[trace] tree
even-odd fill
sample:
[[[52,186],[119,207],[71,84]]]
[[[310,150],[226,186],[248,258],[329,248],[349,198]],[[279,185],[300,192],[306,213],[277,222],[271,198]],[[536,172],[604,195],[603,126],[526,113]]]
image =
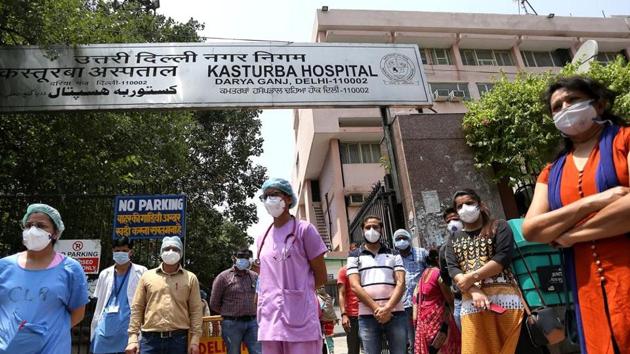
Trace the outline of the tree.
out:
[[[494,83],[493,88],[478,101],[467,103],[469,111],[465,114],[462,125],[467,143],[473,151],[475,166],[481,169],[493,168],[496,181],[506,181],[512,185],[535,180],[537,173],[551,160],[558,149],[561,137],[554,125],[553,120],[546,110],[542,95],[550,83],[560,77],[574,75],[577,66],[569,64],[558,74],[537,74],[519,73],[514,80],[509,80],[504,76]],[[620,93],[612,109],[615,114],[624,117],[630,117],[630,65],[619,56],[616,61],[603,65],[595,61],[585,75],[602,82],[614,91]]]
[[[119,5],[113,1],[73,0],[4,0],[0,5],[0,46],[21,45],[37,45],[47,48],[53,45],[65,45],[111,43],[176,42],[196,42],[200,40],[198,33],[205,26],[192,19],[185,23],[179,23],[162,15],[156,15],[149,13],[140,1],[124,1]]]
[[[233,109],[224,111],[112,112],[61,112],[0,114],[0,217],[3,253],[15,252],[20,246],[21,240],[17,222],[28,203],[37,201],[48,202],[59,208],[67,225],[66,237],[101,237],[104,241],[103,250],[108,250],[113,215],[112,196],[119,194],[150,194],[185,193],[188,198],[186,249],[187,266],[196,273],[204,283],[230,264],[230,252],[236,247],[243,246],[252,241],[245,231],[256,219],[255,207],[249,202],[263,182],[265,168],[253,164],[251,157],[263,152],[258,110]],[[147,11],[142,1],[126,1],[117,6],[114,2],[73,0],[41,0],[25,1],[9,0],[0,4],[0,45],[16,45],[35,44],[49,48],[49,55],[54,55],[54,44],[140,42],[194,42],[200,39],[198,32],[204,26],[191,19],[185,24]],[[135,252],[148,266],[156,265],[159,242],[145,242]],[[110,264],[110,255],[104,251],[103,263]]]

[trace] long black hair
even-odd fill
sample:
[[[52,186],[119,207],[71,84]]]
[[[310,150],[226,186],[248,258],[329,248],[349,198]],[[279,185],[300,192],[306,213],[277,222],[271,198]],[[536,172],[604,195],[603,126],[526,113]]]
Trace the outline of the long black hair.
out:
[[[427,257],[425,261],[428,266],[438,267],[439,265],[439,251],[436,249],[430,249]]]
[[[598,102],[605,101],[606,105],[602,114],[599,118],[600,121],[609,121],[613,124],[620,126],[628,126],[628,123],[620,117],[613,114],[611,109],[618,94],[606,87],[603,83],[584,76],[572,76],[562,78],[551,84],[544,93],[543,97],[548,113],[552,116],[551,99],[554,92],[558,90],[563,89],[570,91],[577,91]],[[564,147],[558,155],[556,159],[572,150],[573,146],[573,142],[568,137],[564,137]]]
[[[455,192],[452,199],[452,207],[457,211],[456,198],[463,196],[470,196],[473,200],[477,202],[480,210],[480,216],[482,219],[482,227],[479,236],[484,237],[491,237],[495,234],[494,225],[494,219],[491,217],[490,212],[487,207],[483,204],[481,199],[477,192],[472,189],[463,189]]]

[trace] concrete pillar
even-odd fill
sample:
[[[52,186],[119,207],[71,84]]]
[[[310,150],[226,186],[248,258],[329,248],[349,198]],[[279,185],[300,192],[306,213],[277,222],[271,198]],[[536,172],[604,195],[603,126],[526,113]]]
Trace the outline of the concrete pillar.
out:
[[[511,49],[513,55],[516,63],[517,68],[521,71],[525,70],[525,64],[523,59],[519,48],[518,45],[514,45]]]
[[[316,219],[312,205],[313,196],[312,195],[311,184],[311,180],[305,180],[302,185],[304,200],[304,208],[305,216],[306,220],[315,225],[316,223]]]
[[[460,51],[459,45],[456,41],[452,46],[453,57],[457,72],[457,79],[461,81],[461,72],[464,71],[464,66]]]
[[[336,215],[331,215],[336,225],[337,232],[333,235],[331,235],[332,246],[333,250],[338,244],[340,252],[347,252],[349,247],[349,226],[347,221],[348,219],[345,202],[345,197],[343,183],[342,168],[343,168],[340,157],[339,142],[336,138],[330,141],[329,152],[329,158],[331,162],[331,166],[339,166],[339,168],[335,168],[334,175],[335,184],[332,190],[334,194],[329,202],[335,207]]]

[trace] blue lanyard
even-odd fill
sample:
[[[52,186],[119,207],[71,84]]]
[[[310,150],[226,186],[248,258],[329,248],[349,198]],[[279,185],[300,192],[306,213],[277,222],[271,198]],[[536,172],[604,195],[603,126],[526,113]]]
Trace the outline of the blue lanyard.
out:
[[[120,285],[118,288],[116,285],[116,272],[114,268],[114,290],[110,296],[110,299],[107,300],[109,304],[109,300],[111,300],[111,296],[113,295],[117,301],[121,290],[122,290],[123,286],[129,275],[132,265],[130,265],[121,281]]]

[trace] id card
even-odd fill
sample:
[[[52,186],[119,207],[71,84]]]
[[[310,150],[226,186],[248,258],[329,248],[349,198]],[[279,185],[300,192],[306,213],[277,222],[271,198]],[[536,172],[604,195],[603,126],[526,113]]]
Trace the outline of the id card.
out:
[[[108,312],[106,313],[118,313],[119,311],[119,306],[117,305],[112,305],[108,307],[106,311]]]

